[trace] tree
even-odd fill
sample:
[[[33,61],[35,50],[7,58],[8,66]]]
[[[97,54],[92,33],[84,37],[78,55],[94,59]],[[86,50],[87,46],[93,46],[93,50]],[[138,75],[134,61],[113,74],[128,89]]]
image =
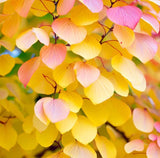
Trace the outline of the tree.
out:
[[[0,19],[1,24],[0,49],[0,151],[0,157],[8,158],[13,157],[19,158],[26,157],[65,158],[102,158],[160,158],[160,95],[159,83],[160,53],[159,44],[160,0],[88,0],[0,0],[0,6],[1,10]]]

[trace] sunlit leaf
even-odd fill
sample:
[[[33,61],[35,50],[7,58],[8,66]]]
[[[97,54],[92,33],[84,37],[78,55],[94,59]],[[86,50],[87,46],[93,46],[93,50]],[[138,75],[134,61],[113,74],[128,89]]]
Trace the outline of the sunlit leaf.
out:
[[[89,86],[85,88],[84,87],[84,92],[87,97],[95,104],[97,104],[101,103],[106,100],[110,98],[113,94],[114,90],[114,88],[111,82],[106,78],[101,75],[100,75],[98,79],[93,83]]]
[[[66,56],[67,50],[65,46],[66,45],[60,44],[50,44],[49,46],[45,46],[41,48],[40,52],[40,56],[41,56],[43,62],[50,68],[54,69],[63,62]]]
[[[47,127],[48,128],[41,132],[37,131],[36,132],[36,139],[39,144],[44,147],[50,147],[48,146],[52,145],[56,138],[58,134],[58,132],[55,126],[53,125],[55,124],[51,124]]]
[[[99,55],[99,54],[101,50],[101,46],[99,42],[97,40],[93,35],[88,35],[82,42],[77,44],[71,45],[71,50],[75,53],[83,57],[88,60],[93,58]]]
[[[74,7],[70,12],[70,17],[72,21],[76,24],[81,26],[82,24],[82,26],[85,25],[89,25],[95,22],[99,19],[99,14],[97,13],[92,13],[88,8],[83,5],[78,5]]]
[[[69,156],[75,158],[80,158],[84,157],[91,158],[97,158],[96,152],[88,145],[84,145],[77,142],[73,142],[75,143],[72,143],[68,145],[64,148],[64,153]]]
[[[116,153],[117,155],[116,148],[113,143],[103,136],[99,136],[97,135],[95,139],[96,145],[99,151],[103,158],[116,158]]]
[[[154,122],[153,118],[150,116],[149,112],[145,109],[140,108],[136,108],[135,110],[134,108],[133,115],[133,120],[135,127],[139,130],[143,132],[149,133],[153,130]]]
[[[77,80],[85,87],[87,87],[91,84],[97,80],[100,74],[99,68],[98,70],[96,67],[95,67],[86,63],[80,62],[76,62],[78,63],[75,63],[74,69],[76,70]]]
[[[77,120],[77,115],[74,113],[70,112],[70,113],[67,118],[63,120],[56,123],[55,124],[57,129],[63,134],[67,132],[72,129],[72,128]]]
[[[0,58],[0,67],[1,67],[0,71],[0,75],[4,76],[10,72],[14,66],[15,64],[15,59],[9,55],[1,55]]]
[[[52,24],[52,28],[55,33],[61,38],[66,41],[70,44],[74,44],[79,43],[85,39],[87,32],[85,28],[83,27],[78,26],[73,23],[69,18],[60,18],[55,20],[54,20]]]
[[[66,0],[59,0],[57,7],[57,13],[60,15],[64,15],[68,13],[72,8],[74,6],[75,0],[68,0],[70,1]]]
[[[85,145],[89,143],[95,138],[97,133],[97,129],[95,125],[89,120],[85,117],[83,116],[79,116],[78,119],[72,129],[72,133],[75,139],[76,139],[83,144],[85,144]]]

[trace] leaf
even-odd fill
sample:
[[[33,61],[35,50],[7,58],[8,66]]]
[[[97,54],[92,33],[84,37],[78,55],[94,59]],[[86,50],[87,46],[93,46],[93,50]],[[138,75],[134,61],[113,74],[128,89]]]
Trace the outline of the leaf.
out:
[[[60,134],[63,134],[67,132],[72,129],[72,128],[76,122],[77,120],[77,115],[74,113],[70,112],[66,119],[63,120],[56,123],[55,124],[56,128],[62,133]]]
[[[97,129],[95,125],[89,120],[85,117],[83,116],[79,116],[78,119],[72,129],[72,131],[73,137],[83,144],[85,145],[89,143],[95,138],[97,133]]]
[[[10,123],[6,123],[8,124],[0,124],[0,132],[1,130],[0,139],[0,146],[5,149],[9,151],[16,143],[17,139],[17,133],[15,129],[14,129]]]
[[[50,98],[48,97],[44,97],[46,98],[40,98],[42,99],[38,100],[38,103],[37,101],[34,108],[34,112],[37,118],[46,125],[50,124],[49,123],[49,121],[44,111],[44,107],[43,106],[44,102],[48,100],[49,99],[50,101]]]
[[[108,105],[106,105],[107,107],[108,119],[108,123],[109,121],[112,125],[116,126],[120,126],[127,122],[131,117],[131,111],[128,105],[124,102],[114,97],[111,98],[103,103]]]
[[[115,71],[106,73],[106,69],[105,71],[104,69],[105,73],[103,73],[104,76],[110,80],[113,85],[116,92],[118,94],[122,96],[126,96],[124,97],[128,96],[129,91],[128,82],[124,77]]]
[[[143,14],[141,18],[146,22],[152,26],[152,28],[157,32],[155,33],[159,33],[160,26],[158,20],[156,20],[153,16],[149,14],[143,13]]]
[[[103,136],[99,136],[97,135],[95,139],[96,145],[99,151],[103,158],[116,158],[117,153],[116,148],[113,143]]]
[[[127,153],[130,153],[134,151],[143,151],[144,149],[144,142],[142,140],[138,139],[133,139],[135,140],[132,140],[126,144],[125,144],[124,148]]]
[[[67,118],[67,117],[69,113],[69,109],[67,104],[64,100],[60,99],[56,99],[50,98],[46,100],[43,104],[43,106],[44,112],[48,119],[53,123],[63,120],[66,118]]]
[[[159,158],[160,156],[160,149],[155,142],[151,142],[148,147],[146,152],[147,158]]]
[[[18,73],[19,80],[23,83],[24,87],[26,87],[26,86],[34,73],[38,68],[40,64],[40,59],[39,57],[35,57],[33,58],[32,58],[24,63],[23,63],[21,67],[19,68]]]
[[[16,14],[13,14],[8,17],[7,18],[3,24],[2,27],[1,32],[6,36],[11,38],[14,34],[15,35],[18,30],[18,29],[20,25],[21,19],[19,15],[15,13]]]
[[[58,135],[58,131],[55,126],[54,124],[51,124],[47,127],[48,128],[41,132],[37,131],[36,132],[36,139],[39,144],[44,147],[48,147],[51,146],[56,139]]]
[[[109,8],[107,11],[107,14],[108,18],[116,24],[129,27],[129,28],[134,29],[139,21],[142,15],[142,12],[139,8],[134,6],[127,5],[125,6],[121,6]]]
[[[132,44],[135,39],[135,35],[132,29],[131,29],[127,27],[118,25],[114,25],[114,27],[113,32],[116,37],[117,38],[119,42],[122,47],[128,47]]]
[[[55,69],[54,68],[53,75],[53,76],[55,80],[61,87],[65,88],[75,81],[75,74],[73,69],[73,65],[71,64],[63,63],[60,65]]]
[[[106,102],[100,103],[102,104],[95,105],[90,101],[88,99],[84,99],[84,103],[83,104],[82,109],[85,114],[92,123],[97,126],[101,126],[103,124],[108,120],[109,114],[107,111],[108,111],[107,108],[107,104],[104,103]]]
[[[66,0],[59,0],[58,4],[57,5],[57,11],[58,15],[64,15],[68,13],[73,7],[75,2],[75,0],[68,0],[70,1]]]
[[[35,92],[43,94],[51,94],[55,91],[54,90],[53,86],[55,86],[55,83],[52,76],[52,70],[47,67],[43,62],[41,62],[38,68],[34,73],[31,78],[28,84]],[[58,86],[57,89],[58,90],[59,90]]]
[[[66,56],[67,50],[65,45],[61,44],[51,44],[48,46],[43,46],[40,51],[40,55],[42,59],[42,60],[49,68],[54,69],[63,62]]]
[[[0,67],[1,67],[0,71],[0,75],[4,76],[10,72],[14,66],[15,64],[15,59],[9,55],[7,54],[3,54],[5,55],[1,55],[0,58]]]
[[[85,28],[80,26],[75,25],[69,18],[59,18],[55,20],[54,20],[52,24],[52,28],[55,33],[61,38],[70,44],[74,44],[79,43],[84,40],[87,34],[87,32]]]
[[[98,70],[96,67],[95,67],[86,63],[80,62],[76,62],[74,66],[74,70],[76,70],[77,79],[84,87],[88,87],[91,84],[97,80],[100,74],[99,68]]]
[[[47,46],[49,45],[49,37],[46,31],[40,28],[32,28],[32,32],[33,31],[40,42]]]
[[[142,73],[136,66],[132,61],[120,55],[117,55],[113,57],[111,63],[113,68],[120,73],[120,74],[131,82],[133,87],[138,90],[140,91],[144,91],[146,87],[146,81]]]
[[[41,17],[49,13],[53,13],[55,10],[55,3],[54,5],[53,1],[43,0],[34,0],[34,2],[31,8],[31,12],[36,16]]]
[[[113,94],[114,92],[114,88],[111,82],[106,78],[101,75],[100,75],[98,79],[93,83],[89,86],[85,88],[84,87],[84,92],[87,97],[95,104],[97,104],[101,103],[106,100],[110,98]]]
[[[32,28],[34,29],[30,29],[20,34],[16,40],[16,43],[17,47],[24,51],[26,51],[35,43],[39,40],[42,43],[48,46],[49,44],[49,37],[48,35],[43,29],[39,28]]]
[[[24,133],[23,133],[19,135],[18,138],[17,142],[20,146],[22,149],[27,150],[32,150],[36,148],[38,144],[35,136],[35,133],[28,134]]]
[[[73,92],[68,92],[62,91],[59,96],[59,98],[64,100],[68,105],[70,109],[70,111],[75,112],[73,113],[77,113],[80,109],[82,107],[83,101],[82,97],[77,93]]]
[[[139,108],[135,108],[137,109],[134,109],[133,114],[133,120],[135,127],[139,130],[143,132],[148,133],[152,132],[154,125],[154,121],[152,117],[150,115],[146,109]]]
[[[35,0],[18,0],[17,4],[19,5],[16,6],[16,10],[19,15],[23,17],[27,17],[29,11],[34,1]]]
[[[101,50],[101,46],[99,42],[97,40],[93,35],[87,35],[85,39],[80,43],[72,45],[71,44],[71,49],[74,53],[79,55],[83,57],[88,60],[94,58],[99,55],[99,54]]]
[[[68,156],[61,151],[54,153],[46,157],[47,158],[69,158],[69,156]]]
[[[84,145],[77,142],[75,142],[70,144],[66,146],[65,145],[64,152],[65,154],[71,157],[76,158],[84,158],[82,157],[91,158],[97,158],[96,152],[88,145]]]
[[[144,63],[148,62],[149,60],[153,59],[153,58],[155,55],[158,49],[158,47],[157,42],[153,38],[148,35],[140,33],[135,33],[135,39],[131,46],[130,45],[127,49],[129,52],[130,53],[135,56],[139,59]]]
[[[25,118],[22,126],[25,133],[31,133],[33,130],[34,129],[32,121],[33,121],[33,119],[32,115],[29,115],[29,116]]]
[[[8,96],[8,91],[4,88],[0,88],[0,101],[2,99],[6,99]]]
[[[99,17],[99,14],[97,13],[92,13],[88,8],[83,5],[78,5],[73,8],[72,9],[69,14],[72,21],[77,25],[81,26],[85,25],[89,25],[97,21],[98,21]]]
[[[93,0],[95,1],[89,0],[80,0],[87,8],[88,6],[88,9],[92,11],[94,13],[100,12],[103,8],[103,1],[101,0]]]

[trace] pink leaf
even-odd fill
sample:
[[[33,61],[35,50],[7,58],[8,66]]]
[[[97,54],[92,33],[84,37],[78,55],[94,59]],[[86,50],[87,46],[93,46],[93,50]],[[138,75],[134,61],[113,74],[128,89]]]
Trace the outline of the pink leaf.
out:
[[[66,54],[67,50],[65,45],[63,44],[51,44],[48,46],[43,46],[40,51],[40,55],[42,59],[43,62],[50,68],[54,69],[63,62],[66,56]]]
[[[22,64],[23,65],[19,68],[18,73],[19,80],[23,83],[23,84],[25,88],[28,83],[30,79],[34,73],[38,68],[40,64],[40,59],[39,57],[35,57],[31,59]]]
[[[81,62],[77,62],[74,67],[75,71],[76,69],[77,75],[77,80],[85,87],[87,87],[91,84],[97,80],[100,74],[99,68],[98,70],[96,67],[95,67],[91,65]]]
[[[143,141],[139,139],[134,139],[136,140],[133,140],[127,143],[127,145],[126,143],[124,147],[126,152],[129,153],[133,152],[134,151],[143,151],[144,149],[144,142]]]
[[[152,142],[151,142],[148,147],[146,152],[147,158],[160,158],[160,149],[157,145],[156,143]]]
[[[92,11],[94,13],[100,12],[103,8],[103,1],[101,0],[80,0],[87,8],[88,6],[88,9]]]
[[[66,41],[70,44],[74,44],[79,43],[84,40],[87,34],[87,32],[85,28],[83,27],[78,26],[73,23],[69,18],[59,18],[55,20],[54,20],[52,24],[52,28],[55,33],[61,38]]]
[[[75,0],[59,0],[57,7],[57,13],[60,15],[64,15],[68,13],[72,8],[74,6]]]
[[[33,28],[32,30],[35,34],[39,41],[45,45],[49,46],[47,45],[49,45],[49,36],[48,35],[43,29],[39,28]]]
[[[153,119],[150,115],[146,109],[136,108],[135,110],[134,108],[133,115],[133,120],[135,127],[139,130],[143,132],[150,133],[153,129],[154,123]]]
[[[110,20],[119,25],[126,26],[132,29],[134,29],[139,21],[142,15],[142,13],[140,9],[134,6],[127,5],[127,6],[118,7],[110,8],[107,10],[107,15]]]
[[[155,130],[156,128],[156,131],[160,133],[160,122],[155,122],[154,125]]]
[[[49,121],[44,112],[43,103],[47,100],[51,98],[47,97],[45,98],[43,98],[39,100],[38,101],[35,105],[34,110],[36,117],[45,124],[48,124],[49,122]]]
[[[156,135],[151,133],[152,134],[149,134],[148,138],[152,141],[153,141],[157,140],[157,136]]]
[[[135,39],[131,46],[126,49],[130,52],[128,53],[130,53],[138,58],[144,63],[148,62],[149,60],[153,59],[153,58],[155,55],[158,49],[158,47],[157,43],[153,38],[148,35],[140,33],[135,33]]]
[[[44,103],[43,105],[44,111],[49,120],[53,123],[63,120],[66,118],[67,118],[67,117],[69,113],[69,109],[67,103],[61,99],[55,99],[51,98],[45,102]]]

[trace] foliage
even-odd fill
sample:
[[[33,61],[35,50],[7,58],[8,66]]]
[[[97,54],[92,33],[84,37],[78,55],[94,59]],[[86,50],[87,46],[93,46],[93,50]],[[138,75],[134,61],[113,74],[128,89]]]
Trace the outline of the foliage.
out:
[[[160,158],[160,70],[160,41],[159,37],[160,21],[160,0],[39,0],[0,0],[0,71],[0,157],[8,158],[13,157],[19,158],[26,157],[59,158],[134,158]]]

